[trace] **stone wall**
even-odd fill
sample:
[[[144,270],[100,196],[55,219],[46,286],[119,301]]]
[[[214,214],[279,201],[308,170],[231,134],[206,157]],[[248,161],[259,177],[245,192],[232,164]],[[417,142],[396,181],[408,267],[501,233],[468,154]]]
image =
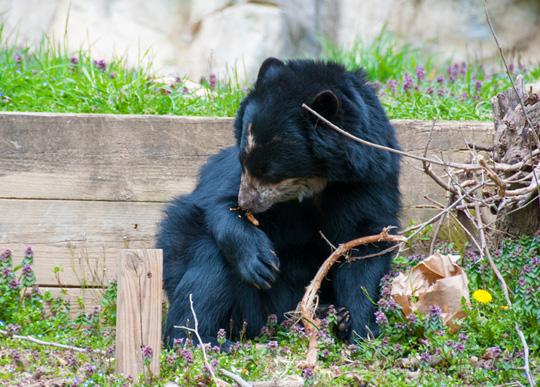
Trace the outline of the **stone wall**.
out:
[[[43,33],[54,36],[56,40],[62,41],[67,27],[69,49],[91,48],[96,57],[109,58],[113,53],[126,55],[131,65],[147,59],[144,54],[149,48],[155,65],[163,73],[185,74],[195,80],[212,72],[224,75],[235,67],[240,78],[253,78],[260,62],[267,56],[290,57],[319,54],[321,49],[319,42],[322,36],[346,46],[359,37],[369,39],[376,35],[384,26],[409,42],[457,59],[472,59],[495,60],[496,49],[484,17],[482,2],[477,0],[190,0],[0,0],[0,19],[6,26],[6,31],[16,30],[18,39],[37,44]],[[540,57],[540,3],[536,0],[490,0],[489,6],[499,36],[505,49],[526,61]]]

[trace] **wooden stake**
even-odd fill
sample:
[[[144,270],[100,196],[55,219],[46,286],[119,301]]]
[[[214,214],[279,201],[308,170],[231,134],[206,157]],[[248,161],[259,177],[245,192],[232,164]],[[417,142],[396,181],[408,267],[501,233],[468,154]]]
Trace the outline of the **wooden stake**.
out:
[[[162,250],[152,249],[141,249],[139,250],[121,250],[119,255],[117,279],[118,283],[117,305],[116,350],[117,372],[126,375],[130,375],[137,383],[138,375],[142,373],[146,376],[149,371],[154,376],[159,376],[159,361],[161,345],[162,286]],[[143,359],[146,354],[147,360]]]

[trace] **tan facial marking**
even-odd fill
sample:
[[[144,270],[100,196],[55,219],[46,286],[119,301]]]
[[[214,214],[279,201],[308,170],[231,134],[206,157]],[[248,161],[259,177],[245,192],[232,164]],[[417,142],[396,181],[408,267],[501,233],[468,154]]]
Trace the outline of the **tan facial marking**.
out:
[[[247,154],[248,153],[251,152],[255,147],[255,142],[254,137],[252,131],[252,123],[249,123],[247,130],[247,142],[245,150]]]

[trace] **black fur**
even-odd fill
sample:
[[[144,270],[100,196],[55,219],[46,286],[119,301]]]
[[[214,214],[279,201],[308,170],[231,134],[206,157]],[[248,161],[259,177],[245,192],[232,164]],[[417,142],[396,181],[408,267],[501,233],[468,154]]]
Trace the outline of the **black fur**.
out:
[[[271,58],[263,63],[254,88],[242,103],[235,121],[236,144],[213,156],[202,169],[197,187],[193,193],[173,200],[167,207],[157,237],[157,247],[164,250],[164,279],[170,307],[165,329],[166,342],[184,336],[186,332],[174,327],[193,321],[188,299],[191,293],[199,322],[199,330],[204,339],[213,342],[219,328],[231,329],[235,336],[247,321],[247,337],[256,336],[270,314],[276,314],[281,321],[285,312],[295,309],[307,285],[331,250],[319,235],[320,230],[335,245],[362,236],[379,233],[384,226],[397,225],[400,199],[398,187],[399,157],[395,154],[358,144],[322,124],[301,107],[302,103],[309,104],[340,127],[366,140],[397,149],[395,134],[373,90],[365,81],[362,72],[348,72],[339,64],[303,60],[284,62]],[[321,302],[349,310],[351,327],[358,335],[365,336],[370,328],[375,332],[372,301],[378,300],[380,279],[390,268],[391,254],[336,266],[321,290]],[[230,208],[237,207],[241,176],[243,172],[263,186],[276,187],[285,179],[314,177],[323,179],[327,183],[321,191],[301,200],[280,201],[279,194],[271,198],[270,208],[255,215],[261,226],[256,227]],[[353,255],[366,255],[388,247],[379,244],[360,247]],[[247,149],[248,131],[252,134],[253,148]],[[248,188],[251,195],[263,195],[258,188]]]

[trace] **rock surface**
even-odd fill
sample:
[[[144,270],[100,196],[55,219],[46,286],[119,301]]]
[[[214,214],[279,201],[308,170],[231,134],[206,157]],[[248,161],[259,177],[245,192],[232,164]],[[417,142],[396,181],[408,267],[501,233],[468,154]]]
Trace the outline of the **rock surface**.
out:
[[[151,2],[144,0],[96,0],[91,2],[84,0],[0,0],[0,21],[6,25],[6,31],[17,30],[18,39],[37,44],[44,32],[62,42],[66,24],[68,28],[68,41],[70,49],[91,48],[95,56],[106,59],[114,53],[124,55],[131,65],[150,59],[143,54],[149,49],[154,62],[161,73],[187,74],[196,81],[212,72],[226,75],[235,65],[239,79],[254,78],[259,63],[268,56],[291,57],[321,54],[321,36],[346,46],[358,38],[371,39],[384,27],[411,43],[424,45],[429,49],[457,59],[497,59],[497,51],[485,20],[482,3],[475,0],[278,0],[156,0]],[[507,51],[519,55],[524,61],[540,57],[540,3],[535,0],[491,0],[489,4],[491,15],[501,42]]]

